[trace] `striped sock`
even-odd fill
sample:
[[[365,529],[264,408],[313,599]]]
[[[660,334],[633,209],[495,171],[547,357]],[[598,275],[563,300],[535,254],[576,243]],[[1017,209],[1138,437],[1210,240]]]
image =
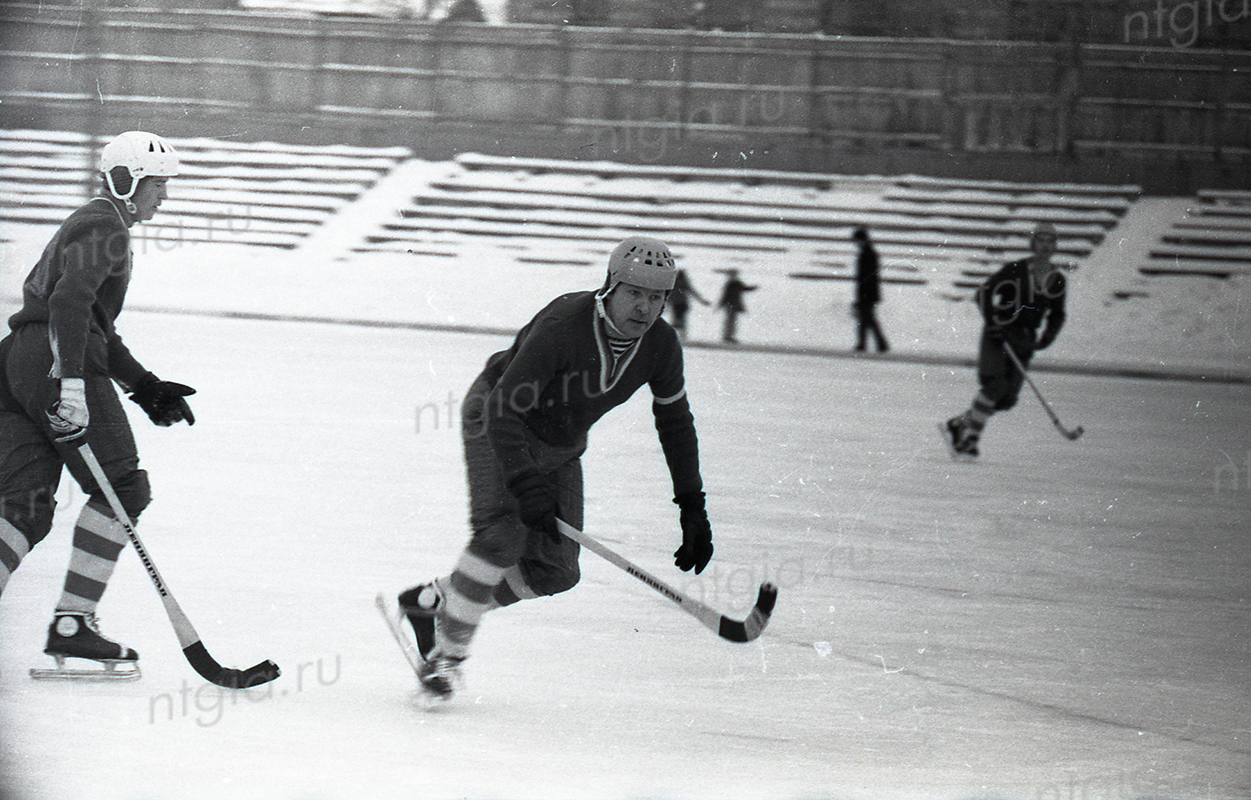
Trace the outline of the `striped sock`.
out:
[[[450,651],[457,655],[464,655],[483,615],[499,605],[495,598],[496,587],[501,584],[507,569],[493,564],[467,550],[462,553],[449,579],[443,581],[446,599],[446,609],[441,630],[446,636]]]
[[[65,611],[94,612],[112,574],[121,551],[127,543],[126,532],[106,507],[97,506],[93,499],[82,509],[74,528],[72,552],[62,595],[57,605],[57,610]]]
[[[511,605],[521,600],[537,598],[539,595],[532,590],[526,582],[519,568],[515,566],[505,571],[503,579],[496,587],[493,594],[495,607],[503,607]]]
[[[967,422],[966,433],[966,439],[972,442],[976,442],[990,417],[995,413],[994,402],[979,392],[965,416]]]
[[[29,551],[29,543],[26,537],[7,520],[0,518],[0,593],[1,595],[10,577],[16,570],[21,561]]]

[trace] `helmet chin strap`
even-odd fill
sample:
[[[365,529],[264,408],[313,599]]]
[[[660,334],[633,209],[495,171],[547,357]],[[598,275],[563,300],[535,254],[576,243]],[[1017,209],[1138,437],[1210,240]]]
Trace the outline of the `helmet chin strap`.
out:
[[[132,176],[130,191],[124,195],[120,194],[116,188],[111,171],[105,171],[105,180],[110,192],[114,197],[122,202],[128,213],[134,215],[137,211],[137,207],[131,199],[137,189],[138,181]]]

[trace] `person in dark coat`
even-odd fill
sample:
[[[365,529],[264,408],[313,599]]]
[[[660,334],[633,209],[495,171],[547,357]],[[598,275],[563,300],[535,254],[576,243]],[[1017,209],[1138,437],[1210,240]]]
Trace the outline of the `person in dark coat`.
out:
[[[858,226],[852,234],[852,238],[859,247],[856,270],[856,296],[853,306],[858,325],[857,352],[864,352],[869,334],[873,335],[878,352],[883,353],[889,351],[889,346],[881,330],[875,314],[875,307],[880,300],[879,261],[877,253],[869,239],[867,229]]]
[[[674,286],[670,294],[668,306],[671,313],[671,324],[680,337],[685,338],[686,334],[686,319],[691,303],[691,298],[695,299],[705,306],[711,305],[710,301],[705,298],[693,287],[685,270],[678,269]]]
[[[746,309],[743,299],[747,292],[757,290],[757,286],[747,284],[740,280],[738,270],[731,269],[727,271],[728,278],[723,287],[721,296],[717,307],[725,311],[722,341],[726,343],[736,344],[737,316],[741,313],[745,313]]]

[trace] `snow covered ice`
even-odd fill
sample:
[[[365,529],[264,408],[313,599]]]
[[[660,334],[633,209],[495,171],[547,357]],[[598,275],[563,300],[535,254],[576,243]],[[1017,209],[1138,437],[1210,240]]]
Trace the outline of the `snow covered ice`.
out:
[[[619,570],[586,553],[583,583],[570,592],[488,615],[467,668],[468,689],[438,714],[422,710],[413,676],[373,608],[373,597],[447,571],[467,538],[464,483],[454,409],[483,362],[508,336],[433,329],[467,324],[502,332],[521,324],[555,293],[596,286],[599,270],[537,267],[524,278],[503,263],[371,257],[210,245],[137,255],[131,297],[118,326],[131,349],[160,376],[194,385],[197,426],[158,429],[135,417],[136,438],[154,490],[139,533],[214,657],[237,668],[271,657],[285,672],[276,683],[237,693],[204,684],[184,662],[154,591],[133,555],[125,555],[100,609],[107,633],[141,652],[144,676],[138,684],[47,684],[30,681],[68,558],[70,524],[82,496],[64,485],[55,529],[14,574],[0,606],[0,781],[10,798],[972,798],[1245,798],[1251,794],[1251,677],[1248,666],[1251,492],[1251,388],[1247,384],[1143,380],[1041,371],[1034,377],[1066,424],[1087,429],[1080,442],[1062,440],[1030,394],[988,426],[978,464],[951,463],[933,423],[966,407],[976,387],[972,371],[951,361],[972,356],[977,326],[972,310],[936,303],[919,333],[888,295],[881,317],[900,359],[855,359],[689,347],[687,370],[717,551],[702,577],[671,568],[680,532],[646,397],[639,396],[595,427],[586,459],[587,531],[676,586],[737,617],[746,613],[764,579],[782,590],[769,629],[752,645],[728,645]],[[1234,346],[1195,354],[1189,341],[1101,307],[1079,274],[1070,321],[1051,358],[1135,366],[1222,360],[1232,375],[1247,371],[1245,284],[1223,282],[1215,325]],[[742,331],[745,341],[850,343],[851,324],[834,294],[787,298],[781,278],[764,274]],[[10,229],[0,276],[10,304],[49,230]],[[1213,313],[1206,282],[1155,308],[1165,324]],[[231,318],[222,311],[372,321],[396,327]],[[708,339],[714,318],[697,308],[693,335]],[[715,278],[692,275],[707,294]]]

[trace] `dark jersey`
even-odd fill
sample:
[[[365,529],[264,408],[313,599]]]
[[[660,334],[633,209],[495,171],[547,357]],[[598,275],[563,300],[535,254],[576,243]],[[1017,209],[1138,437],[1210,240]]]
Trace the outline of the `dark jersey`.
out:
[[[980,309],[988,327],[1001,329],[1015,341],[1030,343],[1036,342],[1039,349],[1048,346],[1058,334],[1066,319],[1065,307],[1067,282],[1061,268],[1057,267],[1046,275],[1040,289],[1036,284],[1030,272],[1028,259],[1009,263],[988,278],[979,289],[977,297]],[[1045,323],[1046,326],[1040,338],[1037,329]]]
[[[591,426],[608,411],[625,402],[645,383],[652,390],[655,424],[672,478],[675,495],[701,490],[697,437],[685,389],[682,350],[675,330],[661,319],[619,356],[614,358],[593,292],[578,292],[556,298],[519,331],[511,348],[490,356],[482,376],[492,388],[486,401],[487,435],[499,459],[506,482],[537,467],[528,450],[528,436],[562,447],[583,443]]]
[[[8,320],[13,331],[30,324],[46,324],[53,356],[52,378],[77,378],[89,373],[109,375],[127,387],[134,385],[146,372],[128,351],[113,325],[122,308],[131,275],[130,234],[121,210],[107,198],[95,198],[71,214],[57,230],[23,285],[23,307]]]

